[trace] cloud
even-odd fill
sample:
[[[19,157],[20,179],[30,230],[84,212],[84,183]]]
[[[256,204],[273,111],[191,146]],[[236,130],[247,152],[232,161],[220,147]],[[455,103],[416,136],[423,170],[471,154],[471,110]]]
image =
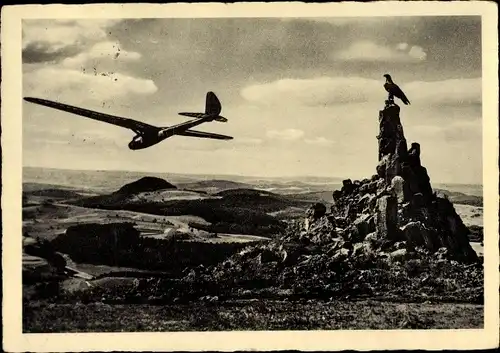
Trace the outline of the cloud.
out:
[[[121,20],[112,20],[24,20],[22,30],[23,59],[26,62],[42,62],[53,61],[62,58],[68,54],[73,55],[90,43],[97,41],[101,41],[107,37],[107,29]]]
[[[427,82],[421,81],[415,81],[404,85],[403,89],[411,101],[422,102],[421,104],[429,104],[446,106],[453,105],[480,105],[482,101],[482,78],[472,78],[470,79],[452,79],[440,81]]]
[[[445,141],[455,142],[472,141],[482,141],[482,125],[475,123],[473,124],[469,122],[461,122],[456,124],[455,124],[449,129],[444,129],[444,135]]]
[[[251,102],[270,104],[296,104],[310,106],[318,106],[342,103],[365,102],[369,100],[370,96],[379,92],[382,85],[380,81],[372,80],[356,77],[322,77],[310,79],[285,79],[279,80],[269,83],[253,85],[244,88],[241,92],[242,97]],[[386,94],[382,92],[379,96],[382,97]]]
[[[88,40],[96,41],[107,37],[106,29],[121,20],[111,20],[24,20],[22,29],[23,37],[23,48],[32,43],[43,42],[52,44],[52,48],[56,50],[66,46],[72,45],[76,42],[79,43]]]
[[[449,124],[433,125],[423,125],[412,127],[416,132],[428,138],[450,142],[481,141],[482,137],[482,124],[476,120],[460,120]]]
[[[405,50],[408,48],[408,44],[406,43],[400,43],[397,45],[397,49],[400,50],[404,51]]]
[[[249,138],[239,137],[232,140],[236,143],[244,145],[259,145],[263,143],[263,140],[258,138]]]
[[[28,44],[23,48],[22,55],[22,59],[24,63],[32,63],[49,62],[56,61],[62,58],[75,55],[81,50],[77,45],[70,45],[58,48],[47,42],[33,42]]]
[[[268,83],[251,85],[242,89],[241,96],[247,101],[263,105],[296,106],[332,106],[350,103],[381,102],[386,98],[386,93],[383,87],[383,81],[356,77],[322,77],[310,79],[283,79]],[[477,105],[481,104],[481,78],[473,78],[471,79],[454,79],[430,82],[418,81],[406,83],[397,82],[410,100],[413,105],[431,105],[444,106]]]
[[[304,133],[302,130],[294,129],[287,129],[283,130],[268,130],[266,134],[269,138],[282,140],[289,141],[294,141],[299,139],[303,137]]]
[[[66,58],[62,61],[63,66],[77,68],[85,66],[90,61],[102,62],[103,61],[119,61],[123,62],[128,61],[136,61],[141,58],[141,54],[136,52],[130,52],[123,50],[118,42],[105,41],[94,44],[90,49],[75,56]]]
[[[142,79],[117,73],[106,75],[94,75],[71,69],[64,69],[52,67],[47,67],[28,73],[24,75],[24,84],[25,94],[56,99],[70,100],[74,101],[77,98],[99,101],[122,97],[132,94],[144,95],[156,93],[157,89],[155,83],[151,80]]]
[[[426,59],[427,55],[423,48],[419,46],[412,46],[408,53],[408,56],[417,60],[422,61]]]
[[[328,139],[324,137],[317,137],[313,139],[304,139],[305,143],[314,145],[325,146],[330,146],[334,144],[334,141]]]
[[[427,55],[423,48],[419,46],[412,46],[410,47],[408,43],[399,43],[393,47],[380,45],[371,41],[359,41],[352,44],[346,49],[332,55],[336,60],[353,61],[364,61],[387,62],[404,62],[408,63],[415,62],[420,62],[426,59]]]
[[[141,60],[141,54],[137,52],[124,50],[118,41],[106,40],[110,33],[110,27],[121,20],[28,20],[23,23],[23,58],[25,63],[31,63],[30,67],[26,64],[23,77],[24,94],[69,102],[76,104],[99,102],[138,95],[146,95],[155,93],[158,89],[154,81],[137,77],[128,70],[127,63]]]

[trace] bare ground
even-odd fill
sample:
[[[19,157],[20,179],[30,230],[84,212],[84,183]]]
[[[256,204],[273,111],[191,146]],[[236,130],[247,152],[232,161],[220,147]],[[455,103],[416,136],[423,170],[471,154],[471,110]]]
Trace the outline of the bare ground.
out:
[[[50,304],[38,302],[25,304],[23,316],[24,333],[74,332],[78,332],[191,331],[262,330],[374,329],[438,329],[483,328],[483,305],[447,303],[403,303],[381,302],[369,300],[345,302],[341,301],[291,301],[251,300],[249,301],[214,302],[199,302],[187,304],[156,305],[110,305],[101,303],[85,304]]]

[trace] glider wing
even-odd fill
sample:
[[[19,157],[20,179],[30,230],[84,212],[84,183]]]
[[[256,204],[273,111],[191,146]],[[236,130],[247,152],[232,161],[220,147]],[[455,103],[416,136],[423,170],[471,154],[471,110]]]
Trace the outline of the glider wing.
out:
[[[159,131],[158,127],[141,122],[132,119],[115,116],[90,110],[69,105],[48,100],[38,98],[26,97],[25,100],[29,102],[41,105],[63,111],[82,116],[103,122],[130,129],[136,132]]]
[[[179,135],[191,137],[206,138],[222,140],[229,140],[233,139],[233,137],[225,135],[218,134],[212,133],[193,130],[188,129],[182,132],[178,132],[177,135]]]

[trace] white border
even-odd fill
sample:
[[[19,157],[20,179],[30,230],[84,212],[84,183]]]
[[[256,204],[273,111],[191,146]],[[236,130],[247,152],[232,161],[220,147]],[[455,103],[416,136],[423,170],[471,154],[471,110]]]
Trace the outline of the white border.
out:
[[[483,1],[455,2],[411,2],[341,3],[319,4],[291,3],[180,4],[39,5],[3,6],[1,19],[2,59],[2,107],[3,193],[2,197],[3,223],[3,313],[4,351],[33,351],[44,352],[108,350],[134,351],[139,350],[214,350],[225,351],[253,349],[258,350],[309,350],[442,349],[477,349],[499,347],[499,323],[498,174],[498,109],[497,52],[498,48],[496,3]],[[246,332],[242,331],[194,333],[106,333],[84,334],[22,334],[21,273],[21,239],[22,123],[21,19],[33,18],[87,18],[240,17],[349,17],[364,16],[482,15],[483,93],[483,146],[485,261],[485,328],[481,330],[414,330],[302,331]]]

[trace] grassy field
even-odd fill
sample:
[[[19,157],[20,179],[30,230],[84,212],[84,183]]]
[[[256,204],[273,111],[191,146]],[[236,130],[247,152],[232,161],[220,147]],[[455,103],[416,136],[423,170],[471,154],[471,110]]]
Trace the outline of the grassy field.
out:
[[[172,216],[162,216],[130,211],[93,209],[70,205],[56,204],[49,205],[34,205],[23,208],[23,230],[40,238],[50,240],[65,232],[68,227],[80,224],[91,223],[101,223],[132,222],[136,224],[137,229],[144,233],[162,234],[168,229],[188,228],[188,223],[195,223],[203,225],[211,225],[202,218],[190,215]]]
[[[99,303],[91,304],[55,304],[31,303],[24,307],[23,324],[25,333],[76,332],[191,331],[260,330],[304,330],[327,329],[440,329],[483,328],[483,306],[468,304],[397,303],[369,301],[348,302],[334,301],[329,302],[309,301],[295,302],[260,300],[258,301],[237,301],[220,303],[200,302],[189,304],[155,306],[151,305],[111,305]]]

